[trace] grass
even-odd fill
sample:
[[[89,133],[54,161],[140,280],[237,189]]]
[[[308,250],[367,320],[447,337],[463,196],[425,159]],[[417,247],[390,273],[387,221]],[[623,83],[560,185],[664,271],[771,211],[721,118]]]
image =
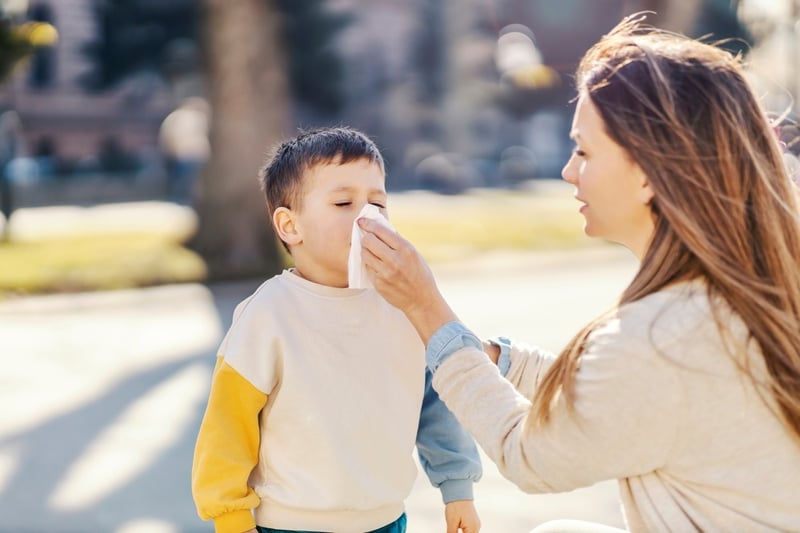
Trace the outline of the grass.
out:
[[[110,235],[94,235],[7,243],[0,246],[0,294],[59,292],[112,289],[178,282],[202,280],[205,275],[205,267],[201,258],[177,242],[156,234],[130,234]]]
[[[182,245],[192,231],[184,215],[166,223],[134,224],[128,227],[116,221],[132,206],[102,207],[103,216],[85,217],[81,225],[62,224],[47,231],[19,232],[20,236],[0,245],[0,297],[10,295],[126,288],[176,282],[203,281],[206,271],[202,258]],[[591,243],[582,233],[582,220],[569,190],[559,187],[542,190],[509,191],[497,190],[480,190],[457,196],[444,196],[422,192],[396,193],[390,195],[390,217],[395,227],[415,244],[420,252],[432,263],[452,261],[499,249],[530,250],[581,247]],[[129,213],[129,218],[139,221],[147,219],[146,215]],[[21,230],[29,226],[26,221],[20,221]]]
[[[398,231],[411,241],[429,262],[450,261],[497,249],[514,250],[532,250],[572,248],[591,244],[582,231],[583,221],[572,195],[560,188],[554,191],[539,191],[478,190],[466,195],[446,197],[424,193],[408,193],[389,200],[389,210],[391,221]]]

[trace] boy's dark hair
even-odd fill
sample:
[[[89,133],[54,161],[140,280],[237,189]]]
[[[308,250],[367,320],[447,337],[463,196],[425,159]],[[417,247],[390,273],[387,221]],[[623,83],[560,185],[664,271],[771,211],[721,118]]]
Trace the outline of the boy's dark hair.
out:
[[[304,172],[317,164],[327,164],[335,161],[339,164],[365,159],[384,168],[383,158],[374,142],[361,132],[347,127],[325,127],[300,132],[297,136],[278,145],[273,151],[259,175],[266,197],[268,210],[271,216],[278,207],[298,208],[302,195]]]

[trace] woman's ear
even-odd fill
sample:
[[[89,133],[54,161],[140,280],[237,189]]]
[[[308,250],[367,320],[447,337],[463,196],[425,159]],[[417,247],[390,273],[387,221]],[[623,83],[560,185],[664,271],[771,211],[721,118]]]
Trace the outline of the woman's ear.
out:
[[[295,215],[293,211],[285,207],[280,207],[275,210],[272,219],[274,228],[279,238],[289,246],[300,244],[302,241],[302,235],[299,228],[295,222]]]
[[[641,200],[644,205],[649,205],[654,197],[654,194],[648,182],[643,185],[640,195]]]
[[[650,185],[649,178],[640,167],[639,169],[640,178],[641,182],[640,201],[645,205],[649,205],[654,197],[654,193]]]

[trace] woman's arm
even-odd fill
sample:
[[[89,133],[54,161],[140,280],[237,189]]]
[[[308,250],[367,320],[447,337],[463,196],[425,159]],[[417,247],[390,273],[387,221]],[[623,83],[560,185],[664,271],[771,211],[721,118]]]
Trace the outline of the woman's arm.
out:
[[[559,492],[586,486],[602,480],[620,478],[652,471],[665,464],[680,423],[682,394],[675,365],[651,346],[651,314],[631,309],[627,328],[617,322],[596,330],[582,355],[575,382],[575,406],[568,406],[562,394],[555,398],[548,423],[537,424],[532,416],[530,399],[554,357],[533,351],[517,354],[508,373],[511,380],[504,379],[484,351],[484,343],[458,322],[439,292],[428,267],[410,243],[398,235],[361,219],[361,227],[370,233],[362,240],[364,261],[378,291],[409,317],[425,343],[427,364],[434,373],[433,385],[440,397],[508,479],[527,492]]]
[[[551,360],[546,357],[521,357],[510,369],[520,381],[518,390],[512,382],[500,378],[498,369],[477,346],[466,344],[441,363],[434,375],[433,385],[442,399],[463,425],[475,438],[503,475],[527,492],[561,492],[589,485],[602,480],[621,478],[653,471],[666,463],[681,421],[682,399],[677,366],[663,355],[643,348],[642,344],[612,329],[597,333],[583,355],[576,379],[574,409],[568,406],[562,395],[558,395],[551,408],[550,421],[538,424],[532,416],[530,398]]]

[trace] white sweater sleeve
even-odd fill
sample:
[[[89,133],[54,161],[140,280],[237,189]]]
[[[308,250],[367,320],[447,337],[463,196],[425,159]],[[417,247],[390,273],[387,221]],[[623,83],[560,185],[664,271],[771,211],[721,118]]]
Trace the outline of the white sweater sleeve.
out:
[[[535,347],[514,343],[510,349],[510,366],[506,377],[525,398],[532,399],[536,390],[555,359],[555,355]]]
[[[562,396],[556,400],[547,424],[540,426],[533,423],[529,400],[551,359],[535,352],[513,354],[509,377],[517,386],[500,376],[497,369],[480,350],[468,347],[462,349],[446,359],[435,373],[433,383],[441,398],[497,465],[503,475],[527,492],[563,492],[604,480],[651,472],[665,461],[678,428],[681,393],[674,364],[649,348],[649,343],[634,340],[644,336],[621,332],[620,322],[615,320],[594,332],[590,337],[576,376],[574,412],[569,411]]]

